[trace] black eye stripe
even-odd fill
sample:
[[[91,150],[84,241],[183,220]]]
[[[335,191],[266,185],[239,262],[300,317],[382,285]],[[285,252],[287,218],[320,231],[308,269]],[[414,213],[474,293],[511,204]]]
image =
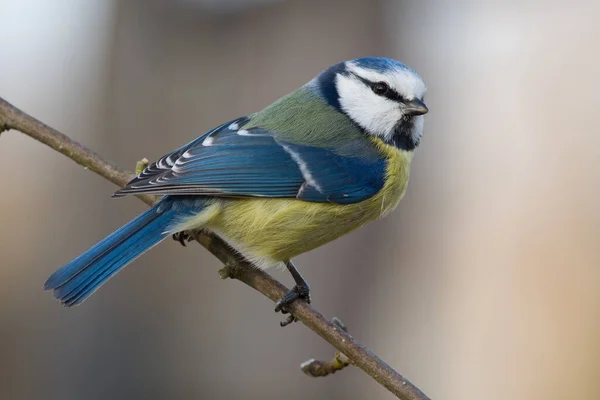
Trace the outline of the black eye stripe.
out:
[[[401,95],[392,88],[391,87],[385,95],[385,97],[390,99],[394,101],[400,102],[404,102],[405,100],[402,95]]]
[[[395,90],[388,85],[388,89],[386,93],[382,95],[382,96],[387,98],[393,101],[400,102],[406,102],[406,99],[400,94]],[[360,76],[353,73],[352,72],[353,75],[370,88],[374,85],[378,82],[372,82]]]

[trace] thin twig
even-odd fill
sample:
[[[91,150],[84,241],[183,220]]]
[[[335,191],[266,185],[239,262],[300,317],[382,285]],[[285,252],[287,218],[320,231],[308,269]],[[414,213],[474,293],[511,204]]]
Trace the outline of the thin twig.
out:
[[[307,303],[296,301],[287,308],[296,318],[335,347],[338,351],[347,356],[352,363],[361,369],[399,398],[405,400],[429,400],[426,395],[372,352],[354,339],[351,335],[327,319]],[[119,186],[124,186],[134,175],[122,169],[81,144],[23,112],[4,100],[0,97],[0,133],[5,130],[13,129],[21,132],[65,155],[81,165]],[[194,238],[220,260],[227,267],[220,271],[221,276],[236,279],[253,288],[274,301],[278,300],[288,291],[286,287],[266,273],[251,265],[235,252],[221,239],[207,232],[196,232]],[[154,196],[143,195],[138,197],[147,204],[152,205],[156,200]]]
[[[339,351],[336,351],[334,358],[329,361],[325,361],[313,359],[308,360],[301,364],[301,370],[307,375],[313,377],[326,377],[351,365],[351,362],[347,356]],[[337,317],[333,317],[331,321],[334,324],[347,333],[347,328]]]

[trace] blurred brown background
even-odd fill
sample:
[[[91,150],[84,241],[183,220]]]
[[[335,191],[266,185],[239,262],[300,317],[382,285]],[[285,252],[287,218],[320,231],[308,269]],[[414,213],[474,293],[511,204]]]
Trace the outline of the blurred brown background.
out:
[[[600,6],[597,1],[497,2],[310,0],[47,1],[0,0],[0,96],[129,169],[142,157],[154,159],[228,119],[260,109],[337,61],[368,55],[390,56],[409,64],[421,74],[429,88],[425,136],[414,163],[408,195],[393,215],[296,260],[311,284],[315,306],[329,316],[337,315],[350,326],[351,332],[434,399],[600,399],[600,136],[598,118],[600,72]],[[0,209],[0,399],[391,399],[391,395],[355,368],[325,379],[311,379],[299,372],[299,363],[311,357],[330,358],[332,349],[300,323],[281,330],[271,302],[239,283],[217,279],[218,262],[197,245],[185,249],[170,240],[140,258],[78,309],[64,309],[40,288],[50,273],[144,209],[136,199],[110,199],[114,186],[17,132],[7,132],[0,139],[1,198]],[[289,284],[286,273],[272,271]]]

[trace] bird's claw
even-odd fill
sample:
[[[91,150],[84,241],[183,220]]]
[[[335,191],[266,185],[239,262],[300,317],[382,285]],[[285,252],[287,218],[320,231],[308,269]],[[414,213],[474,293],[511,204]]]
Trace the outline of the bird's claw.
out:
[[[187,247],[186,242],[188,242],[193,240],[193,236],[186,232],[186,231],[182,231],[176,233],[172,235],[173,240],[178,241],[182,246]]]
[[[297,300],[301,300],[309,304],[310,304],[311,300],[310,294],[310,290],[308,286],[302,286],[296,285],[289,291],[276,303],[275,312],[280,312],[283,314],[287,314],[290,312],[287,308],[290,304]],[[289,315],[285,320],[280,322],[280,326],[284,327],[298,320],[293,315]]]
[[[285,319],[286,320],[280,321],[280,326],[283,327],[284,327],[294,322],[297,322],[297,320],[294,316],[290,315]]]

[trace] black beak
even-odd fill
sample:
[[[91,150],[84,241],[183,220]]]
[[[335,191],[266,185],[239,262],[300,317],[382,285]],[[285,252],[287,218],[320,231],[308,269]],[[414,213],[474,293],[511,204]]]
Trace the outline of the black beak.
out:
[[[426,114],[429,111],[427,107],[423,101],[416,99],[413,100],[409,102],[405,103],[404,104],[404,108],[403,108],[406,115],[410,115],[413,116]]]

